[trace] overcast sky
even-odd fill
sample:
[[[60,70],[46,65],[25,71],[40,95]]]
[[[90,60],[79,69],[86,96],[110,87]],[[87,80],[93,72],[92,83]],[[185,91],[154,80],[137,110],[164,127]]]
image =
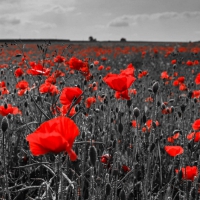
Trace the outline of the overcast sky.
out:
[[[200,41],[200,0],[0,0],[0,39],[9,39],[40,38],[47,39],[51,38],[77,40],[88,40],[89,36],[92,36],[98,40],[119,40],[123,37],[130,41],[187,41]]]

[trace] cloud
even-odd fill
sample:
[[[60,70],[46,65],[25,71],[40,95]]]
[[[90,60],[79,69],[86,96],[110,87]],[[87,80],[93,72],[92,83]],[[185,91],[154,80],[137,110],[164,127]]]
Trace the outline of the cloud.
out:
[[[176,12],[167,12],[159,13],[147,14],[129,15],[124,15],[116,18],[111,21],[108,25],[110,27],[114,27],[112,26],[119,27],[123,27],[132,26],[138,23],[146,21],[161,20],[181,19],[189,19],[200,18],[200,12],[186,12],[188,11],[180,13]]]
[[[16,18],[11,18],[7,16],[2,16],[4,17],[0,17],[0,25],[17,25],[21,23],[21,20]]]

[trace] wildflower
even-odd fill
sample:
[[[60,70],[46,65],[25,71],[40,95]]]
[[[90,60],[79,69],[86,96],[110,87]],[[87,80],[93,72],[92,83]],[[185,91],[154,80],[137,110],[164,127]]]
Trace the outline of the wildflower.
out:
[[[139,73],[138,78],[140,79],[148,74],[148,71],[141,71],[143,72]]]
[[[15,78],[16,76],[17,78],[22,76],[24,73],[22,69],[21,68],[17,68],[19,69],[16,69],[14,73],[15,74]]]
[[[136,79],[132,76],[126,76],[122,74],[113,74],[109,73],[111,74],[107,74],[103,79],[104,82],[111,88],[116,91],[121,92],[128,89]]]
[[[175,59],[171,61],[171,64],[176,64],[177,62]]]
[[[130,100],[129,91],[127,90],[125,90],[121,92],[116,91],[115,93],[115,97],[116,99],[120,99],[125,100],[123,99]]]
[[[111,66],[107,66],[109,67],[106,67],[106,71],[107,71],[111,70]]]
[[[193,64],[194,63],[190,60],[189,59],[186,63],[187,66],[192,66]]]
[[[57,55],[58,56],[54,57],[54,62],[59,63],[65,62],[65,58],[63,56]]]
[[[168,79],[169,77],[168,72],[167,71],[163,71],[161,74],[161,77],[159,78],[164,79]]]
[[[43,94],[44,93],[50,93],[52,95],[58,94],[59,92],[60,91],[56,88],[58,87],[50,83],[46,82],[44,84],[40,85],[39,92]]]
[[[182,179],[185,180],[189,180],[194,181],[194,178],[197,177],[198,173],[198,169],[197,166],[191,166],[193,167],[189,166],[184,167],[186,168],[181,168],[182,174]],[[180,171],[177,169],[175,169],[175,172],[177,173]]]
[[[96,98],[94,97],[88,97],[85,102],[86,108],[90,108],[92,104],[96,103]]]
[[[194,142],[199,142],[200,140],[200,132],[192,132],[187,135],[187,139],[190,140],[194,139]]]
[[[75,139],[79,134],[79,129],[75,123],[74,122],[74,121],[69,118],[61,116],[47,121],[42,124],[32,133],[27,136],[26,139],[29,143],[31,153],[35,156],[43,155],[48,153],[50,152],[58,154],[58,153],[63,152],[67,152],[71,160],[74,161],[78,158],[76,154],[72,149],[73,144]]]
[[[122,165],[122,169],[124,173],[125,172],[126,173],[130,171],[130,168],[128,166],[124,165]]]
[[[184,149],[180,146],[165,146],[164,148],[167,153],[168,154],[173,157],[174,157],[183,153],[184,151]]]
[[[27,72],[28,74],[35,75],[49,75],[50,71],[50,69],[44,67],[40,64],[38,64],[31,62],[30,65],[31,65],[31,69],[28,69]]]
[[[171,143],[174,143],[174,140],[178,139],[180,135],[179,131],[178,133],[177,133],[172,136],[167,138],[167,141]]]
[[[193,130],[198,131],[200,128],[200,119],[199,119],[195,120],[195,121],[192,125]]]
[[[85,65],[83,61],[78,59],[74,57],[72,57],[69,61],[69,65],[71,69],[75,70],[79,70]]]
[[[132,64],[131,62],[127,67],[126,69],[122,70],[120,70],[120,74],[128,76],[134,76],[134,73],[135,69],[133,65]]]
[[[10,104],[6,104],[7,106],[6,107],[3,105],[0,106],[0,115],[5,116],[7,116],[9,114],[14,114],[12,115],[20,114],[21,116],[22,112],[16,107],[14,107]]]
[[[21,81],[20,81],[16,84],[16,88],[19,89],[18,94],[20,96],[24,95],[24,93],[28,90],[30,90],[29,85],[29,83],[27,81],[23,80]]]
[[[109,164],[108,163],[111,158],[111,155],[109,154],[104,154],[103,156],[102,154],[100,161],[105,164]]]
[[[195,79],[195,82],[197,85],[200,84],[200,73],[198,73]]]
[[[99,72],[100,71],[104,69],[104,66],[102,65],[98,67]]]

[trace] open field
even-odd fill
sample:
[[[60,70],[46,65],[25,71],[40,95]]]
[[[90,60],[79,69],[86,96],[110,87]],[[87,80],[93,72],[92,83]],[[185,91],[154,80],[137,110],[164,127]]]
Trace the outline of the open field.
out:
[[[126,42],[40,41],[7,41],[0,41],[0,118],[1,122],[0,145],[0,199],[19,200],[23,199],[46,200],[125,200],[157,200],[192,200],[200,198],[200,179],[199,175],[200,165],[200,153],[199,149],[200,133],[200,43],[176,43]]]

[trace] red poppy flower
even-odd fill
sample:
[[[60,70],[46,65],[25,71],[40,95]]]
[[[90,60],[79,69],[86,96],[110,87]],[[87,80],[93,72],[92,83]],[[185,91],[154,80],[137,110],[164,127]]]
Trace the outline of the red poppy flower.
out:
[[[79,70],[86,64],[81,60],[77,59],[76,57],[72,57],[69,61],[69,65],[71,69],[75,70]]]
[[[27,73],[33,75],[46,75],[44,76],[49,75],[50,71],[50,69],[44,67],[40,64],[38,64],[31,62],[30,64],[32,68],[27,70]]]
[[[48,77],[45,81],[45,83],[56,84],[56,78],[52,75]]]
[[[182,174],[183,174],[182,177],[183,180],[189,180],[194,181],[194,178],[197,177],[198,173],[198,169],[197,166],[191,166],[193,167],[189,166],[184,167],[186,168],[181,168]],[[180,171],[177,169],[175,169],[175,172],[177,173]]]
[[[15,75],[15,77],[19,77],[23,75],[24,72],[23,71],[21,68],[17,68],[19,69],[16,69],[14,73]]]
[[[41,91],[39,92],[43,94],[46,93],[50,93],[51,95],[55,95],[59,93],[59,90],[56,88],[58,87],[50,83],[46,82],[44,84],[40,85],[39,91]]]
[[[179,86],[179,82],[180,81],[176,80],[173,82],[173,86]]]
[[[200,84],[200,73],[198,73],[195,79],[195,82],[197,85]]]
[[[133,94],[136,95],[137,94],[137,90],[135,89],[129,89],[128,92],[129,90],[129,94]]]
[[[104,154],[103,156],[102,154],[100,161],[105,164],[108,164],[109,159],[110,161],[111,155],[109,154]]]
[[[94,65],[98,65],[99,63],[99,61],[94,61],[94,63],[93,61]]]
[[[6,85],[4,81],[3,81],[1,82],[0,83],[0,87],[3,87],[1,88],[6,87]]]
[[[16,107],[12,107],[12,105],[11,104],[7,104],[7,106],[1,105],[0,108],[0,115],[5,116],[7,116],[9,114],[14,114],[12,115],[20,114],[21,116],[22,112]]]
[[[29,142],[30,148],[31,153],[35,156],[43,155],[48,153],[50,152],[54,153],[67,152],[71,160],[74,161],[77,159],[77,155],[75,153],[72,149],[73,144],[75,139],[79,134],[79,129],[75,123],[74,122],[74,121],[69,118],[61,116],[50,120],[45,122],[38,127],[35,131],[27,136],[26,139]]]
[[[147,97],[145,100],[145,102],[149,102],[152,103],[154,101],[152,97]]]
[[[193,65],[199,65],[199,61],[198,60],[194,60]]]
[[[182,91],[183,91],[187,90],[187,86],[183,83],[182,82],[179,86],[179,90]]]
[[[130,100],[129,91],[127,90],[125,90],[121,92],[116,91],[115,93],[115,97],[116,99],[120,99],[125,100],[123,99]]]
[[[150,119],[146,121],[146,126],[150,129],[152,126],[153,121],[154,120]],[[155,122],[157,127],[158,125],[159,127],[159,122],[158,121]]]
[[[23,80],[21,81],[20,81],[16,84],[16,88],[19,89],[18,94],[20,96],[24,95],[27,90],[30,90],[29,85],[29,83],[27,81]]]
[[[111,66],[107,66],[109,67],[106,67],[106,71],[107,71],[111,70]]]
[[[85,100],[85,104],[86,108],[90,108],[92,104],[96,103],[96,98],[94,97],[89,97]]]
[[[187,139],[190,140],[194,139],[194,142],[199,142],[200,140],[200,132],[192,132],[187,135]]]
[[[134,76],[134,73],[135,69],[133,65],[132,64],[131,62],[127,67],[126,69],[122,70],[120,70],[120,74],[128,76]]]
[[[63,89],[60,96],[60,100],[61,104],[66,105],[71,105],[71,104],[74,99],[74,98],[78,98],[83,92],[79,87],[65,87],[67,88],[63,88]],[[77,104],[80,103],[81,99],[80,97],[76,102]]]
[[[169,77],[168,72],[167,71],[163,71],[161,74],[161,77],[159,78],[164,79],[168,79]]]
[[[102,57],[101,59],[102,61],[106,61],[108,59],[106,57]]]
[[[124,165],[122,165],[122,169],[124,173],[125,172],[126,173],[130,171],[130,168],[128,166]]]
[[[143,72],[139,73],[138,78],[140,79],[148,74],[148,71],[141,71]]]
[[[179,83],[184,83],[185,79],[185,77],[181,76],[183,77],[179,77],[178,80]]]
[[[119,74],[112,74],[110,73],[106,75],[103,79],[104,82],[111,88],[116,91],[121,92],[128,89],[136,79],[132,76],[126,76],[121,74],[117,75]]]
[[[192,66],[193,64],[194,63],[190,60],[189,59],[186,63],[187,66]]]
[[[98,67],[98,71],[99,69],[100,71],[104,69],[104,66],[102,65]]]
[[[177,133],[172,136],[167,138],[167,141],[171,143],[174,143],[174,140],[178,139],[180,135],[180,133]]]
[[[184,151],[184,149],[180,146],[165,146],[164,148],[167,153],[171,156],[174,157],[183,153]]]
[[[136,128],[137,126],[136,120],[132,120],[132,127]],[[140,127],[140,124],[138,124],[138,127]]]
[[[176,72],[174,72],[173,76],[176,77],[178,76],[178,73]]]
[[[193,130],[198,131],[200,128],[200,119],[197,119],[192,125]]]
[[[54,62],[60,63],[65,62],[65,58],[63,56],[59,55],[58,54],[55,58],[54,56]]]
[[[192,90],[192,94],[191,98],[199,98],[200,96],[200,90],[194,90],[193,92]]]
[[[171,64],[176,64],[177,61],[175,59],[171,61]]]

